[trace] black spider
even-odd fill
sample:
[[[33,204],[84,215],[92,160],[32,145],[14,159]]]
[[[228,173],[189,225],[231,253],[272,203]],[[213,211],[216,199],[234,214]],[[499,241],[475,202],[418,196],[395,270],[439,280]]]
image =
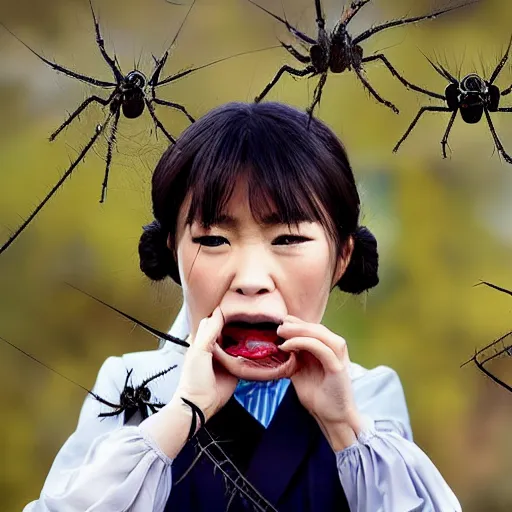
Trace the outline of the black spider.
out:
[[[421,108],[405,133],[395,146],[392,152],[396,152],[411,132],[421,117],[426,112],[452,112],[451,116],[441,142],[443,158],[447,158],[446,149],[449,134],[459,111],[464,122],[471,124],[479,123],[484,113],[495,144],[499,152],[508,163],[512,163],[512,159],[505,151],[492,122],[489,112],[512,112],[512,107],[499,107],[500,96],[508,95],[512,90],[512,86],[500,93],[500,90],[494,83],[508,59],[512,42],[511,37],[507,50],[493,72],[490,79],[486,80],[474,73],[470,74],[459,80],[452,75],[442,66],[434,63],[429,59],[430,63],[438,73],[450,82],[443,95],[426,90],[421,91],[432,97],[445,100],[447,106],[425,106]]]
[[[166,404],[158,402],[151,402],[151,390],[147,387],[150,382],[163,376],[177,367],[177,364],[165,369],[146,379],[136,387],[129,383],[133,370],[127,370],[127,374],[124,385],[119,397],[119,403],[114,403],[105,399],[84,387],[48,366],[4,338],[0,338],[4,341],[33,360],[72,383],[78,386],[92,396],[101,403],[106,405],[114,410],[104,413],[100,413],[98,417],[107,417],[121,415],[124,411],[124,423],[128,422],[135,412],[140,411],[142,419],[146,419],[148,416],[147,408],[153,413]],[[170,335],[159,331],[99,299],[67,283],[68,285],[120,314],[143,328],[158,339],[164,339],[180,346],[189,347],[189,343],[176,337]]]
[[[120,394],[119,404],[112,403],[57,371],[39,360],[27,352],[0,336],[0,339],[23,354],[44,367],[85,391],[95,399],[101,403],[113,409],[111,412],[98,414],[98,417],[107,417],[121,415],[124,411],[124,423],[127,423],[138,410],[141,414],[143,420],[149,416],[147,411],[148,407],[153,414],[166,404],[158,402],[151,403],[151,392],[147,386],[151,382],[156,379],[161,377],[177,367],[177,365],[172,366],[159,372],[153,376],[144,380],[139,386],[135,387],[127,384],[134,369],[127,371],[127,375],[123,389]]]
[[[144,380],[141,384],[135,387],[129,384],[130,377],[134,369],[127,370],[127,374],[123,389],[120,395],[119,404],[112,403],[102,398],[91,392],[92,395],[100,402],[114,409],[113,411],[106,413],[100,413],[98,417],[105,417],[116,416],[124,412],[124,423],[126,424],[138,410],[141,414],[142,420],[146,419],[149,415],[147,409],[149,408],[152,413],[156,413],[158,409],[165,407],[164,403],[157,402],[151,403],[151,391],[147,386],[152,381],[166,374],[178,366],[174,365],[157,373],[153,376]]]
[[[512,393],[512,386],[506,383],[488,369],[485,365],[496,359],[505,356],[512,357],[512,330],[483,348],[475,352],[474,356],[460,366],[462,367],[471,362],[474,362],[478,369],[498,384]],[[484,281],[477,285],[485,285],[512,296],[512,291]]]
[[[264,89],[260,95],[255,98],[255,102],[260,102],[276,84],[284,73],[297,77],[321,75],[319,81],[315,89],[313,101],[307,109],[311,117],[315,107],[320,101],[323,89],[329,72],[336,73],[353,70],[362,83],[374,97],[378,101],[397,113],[398,109],[390,102],[381,97],[364,76],[363,63],[380,60],[399,81],[407,87],[422,92],[422,89],[409,82],[399,74],[386,57],[382,53],[364,57],[361,44],[375,34],[389,28],[435,18],[445,13],[475,3],[479,0],[473,0],[454,7],[446,8],[426,15],[392,21],[373,27],[354,37],[348,31],[348,25],[362,7],[372,0],[353,0],[348,9],[344,10],[340,20],[330,33],[325,29],[325,18],[322,11],[321,0],[315,0],[318,32],[317,39],[313,39],[290,25],[287,20],[282,18],[259,5],[253,0],[247,0],[285,25],[290,33],[304,46],[309,45],[309,54],[303,54],[291,45],[281,42],[282,46],[296,59],[307,67],[299,70],[288,65],[283,65],[272,80]]]
[[[93,135],[74,161],[60,179],[36,208],[0,249],[0,254],[6,250],[29,224],[72,173],[77,165],[85,156],[99,137],[110,124],[110,132],[107,139],[106,165],[100,200],[101,204],[105,199],[114,145],[115,145],[117,128],[121,113],[128,119],[133,119],[139,117],[147,109],[156,127],[162,131],[171,143],[175,142],[174,138],[166,129],[158,118],[155,111],[155,104],[169,107],[180,111],[193,123],[194,119],[182,105],[161,99],[156,97],[156,88],[173,82],[193,72],[218,62],[211,63],[195,68],[191,68],[177,73],[160,80],[160,74],[169,54],[168,49],[159,60],[153,56],[155,67],[149,79],[140,71],[136,69],[124,75],[121,70],[116,57],[110,57],[105,48],[91,0],[89,0],[95,28],[96,40],[99,49],[104,59],[112,71],[115,81],[111,82],[102,81],[70,70],[43,57],[18,38],[12,31],[5,27],[20,42],[42,61],[56,71],[91,85],[105,89],[113,89],[107,99],[93,94],[80,104],[76,109],[50,136],[51,142],[84,111],[91,103],[97,103],[104,107],[109,107],[107,115],[102,124],[98,124]],[[169,48],[174,44],[196,0],[194,0],[189,9]]]

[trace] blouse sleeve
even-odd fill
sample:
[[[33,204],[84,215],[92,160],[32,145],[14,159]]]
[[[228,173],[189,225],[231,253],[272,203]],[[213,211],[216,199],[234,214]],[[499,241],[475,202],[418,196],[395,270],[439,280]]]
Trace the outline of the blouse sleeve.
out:
[[[356,442],[342,451],[336,452],[337,465],[341,482],[348,500],[351,512],[421,512],[461,512],[461,507],[456,497],[434,465],[423,451],[413,442],[405,398],[398,374],[388,367],[381,366],[368,372],[362,377],[353,381],[355,399],[364,424]]]
[[[143,426],[123,426],[123,415],[102,418],[98,418],[98,414],[105,411],[105,406],[88,394],[82,408],[77,428],[63,446],[55,459],[38,500],[31,502],[25,507],[24,512],[102,512],[112,511],[149,512],[163,511],[171,489],[171,459],[161,452],[156,445],[144,431]],[[126,367],[121,358],[109,357],[101,367],[94,390],[97,395],[116,404],[126,377]]]

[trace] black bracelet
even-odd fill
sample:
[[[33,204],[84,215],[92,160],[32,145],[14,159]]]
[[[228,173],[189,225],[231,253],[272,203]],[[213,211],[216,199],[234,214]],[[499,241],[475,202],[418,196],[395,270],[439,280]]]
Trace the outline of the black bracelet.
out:
[[[200,424],[201,429],[204,425],[205,421],[205,417],[203,413],[199,407],[192,402],[182,397],[181,396],[182,401],[186,404],[192,409],[193,413],[191,427],[188,435],[187,442],[194,437],[196,431],[197,421],[197,416],[199,416]]]

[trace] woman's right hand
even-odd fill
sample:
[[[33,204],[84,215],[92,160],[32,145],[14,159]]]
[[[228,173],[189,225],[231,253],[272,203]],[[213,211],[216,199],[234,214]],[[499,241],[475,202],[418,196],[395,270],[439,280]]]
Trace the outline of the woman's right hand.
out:
[[[238,378],[229,373],[213,359],[213,353],[216,342],[224,326],[224,318],[219,306],[217,307],[210,317],[202,319],[198,327],[195,337],[190,339],[190,346],[187,350],[179,383],[174,397],[180,401],[183,397],[198,406],[204,414],[207,421],[222,408],[233,394],[238,383]]]

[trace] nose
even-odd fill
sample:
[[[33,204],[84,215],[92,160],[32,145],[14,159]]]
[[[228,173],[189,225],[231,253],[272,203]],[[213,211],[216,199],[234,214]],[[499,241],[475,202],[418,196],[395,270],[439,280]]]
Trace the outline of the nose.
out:
[[[263,254],[265,251],[258,251],[254,246],[244,251],[238,255],[234,270],[234,274],[230,289],[238,294],[246,296],[263,295],[261,294],[269,293],[275,289],[272,268],[268,255]]]

